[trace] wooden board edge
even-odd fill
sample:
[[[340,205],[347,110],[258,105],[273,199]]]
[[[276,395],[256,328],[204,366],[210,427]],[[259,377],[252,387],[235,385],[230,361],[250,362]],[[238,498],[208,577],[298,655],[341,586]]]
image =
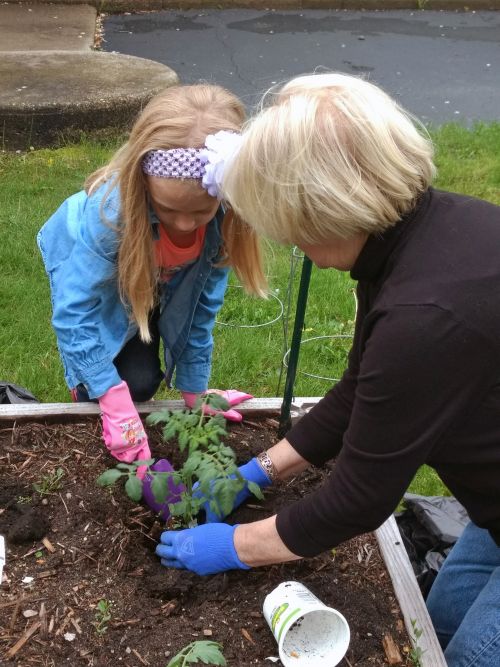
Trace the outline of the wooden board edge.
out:
[[[29,421],[74,421],[81,418],[87,418],[97,416],[101,413],[97,403],[26,403],[24,404],[14,404],[0,405],[0,424],[19,423]],[[237,410],[247,417],[280,412],[283,398],[273,397],[271,398],[253,398],[237,406]],[[159,400],[135,404],[140,415],[146,415],[164,409],[175,410],[184,409],[184,402],[180,400]],[[319,401],[320,397],[298,397],[292,402],[292,415],[301,413],[302,406],[310,406]]]
[[[410,638],[414,641],[414,623],[418,631],[423,632],[413,645],[420,648],[422,652],[419,663],[424,667],[446,667],[446,662],[409,559],[394,516],[392,516],[374,532],[376,536],[383,559],[392,581],[393,587],[402,612],[406,628]]]

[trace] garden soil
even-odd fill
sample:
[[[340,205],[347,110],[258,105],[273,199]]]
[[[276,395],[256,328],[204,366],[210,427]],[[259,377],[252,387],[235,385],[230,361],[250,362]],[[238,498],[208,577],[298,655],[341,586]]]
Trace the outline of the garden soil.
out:
[[[96,485],[96,477],[114,464],[103,445],[98,420],[75,424],[28,424],[0,430],[0,533],[6,537],[7,560],[0,592],[0,664],[7,666],[78,667],[164,667],[180,649],[194,640],[220,641],[229,667],[274,664],[265,658],[278,656],[277,645],[261,613],[264,597],[283,580],[299,580],[325,603],[341,611],[351,627],[351,642],[341,667],[374,667],[388,664],[382,641],[389,634],[401,652],[401,665],[410,665],[410,647],[394,592],[373,535],[364,535],[311,560],[203,577],[162,567],[154,551],[164,525],[145,507],[128,499],[120,483],[109,490]],[[232,515],[228,521],[241,523],[264,518],[318,486],[329,471],[313,469],[266,492],[264,502],[251,501]],[[240,464],[276,442],[276,419],[265,417],[232,425],[226,441],[236,452]],[[180,462],[175,444],[162,443],[159,430],[149,429],[152,455]],[[44,485],[60,470],[60,487],[42,496],[32,484]],[[105,620],[96,607],[102,599],[109,604],[110,618]]]

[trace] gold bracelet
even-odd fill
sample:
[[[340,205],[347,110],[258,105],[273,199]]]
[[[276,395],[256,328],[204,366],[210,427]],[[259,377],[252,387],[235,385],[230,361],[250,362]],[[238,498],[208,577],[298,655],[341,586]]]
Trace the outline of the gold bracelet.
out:
[[[278,478],[278,473],[274,464],[266,451],[265,451],[257,456],[257,460],[260,465],[271,481],[271,482],[275,482]]]

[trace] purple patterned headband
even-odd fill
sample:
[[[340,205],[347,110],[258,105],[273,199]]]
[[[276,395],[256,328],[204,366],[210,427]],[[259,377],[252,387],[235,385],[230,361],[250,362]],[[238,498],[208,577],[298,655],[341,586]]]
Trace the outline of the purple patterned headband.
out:
[[[168,150],[153,150],[148,152],[142,162],[142,169],[145,174],[152,176],[164,178],[195,179],[201,179],[205,171],[202,159],[202,148],[175,148]]]
[[[241,144],[242,139],[241,135],[226,131],[220,131],[214,135],[207,135],[204,148],[177,148],[166,150],[161,149],[149,151],[142,160],[142,172],[153,177],[181,179],[201,179],[203,187],[207,190],[209,195],[220,198],[221,187],[224,171],[230,161],[236,154]]]

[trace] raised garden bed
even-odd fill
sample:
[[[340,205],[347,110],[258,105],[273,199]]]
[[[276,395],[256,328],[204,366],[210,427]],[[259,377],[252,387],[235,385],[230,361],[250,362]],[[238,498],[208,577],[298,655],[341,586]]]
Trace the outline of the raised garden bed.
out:
[[[372,535],[362,536],[316,558],[295,563],[201,578],[189,572],[163,569],[153,551],[163,527],[147,508],[130,502],[121,487],[101,488],[94,483],[99,474],[114,464],[102,444],[96,406],[56,405],[6,406],[0,407],[0,534],[6,535],[7,560],[0,592],[0,662],[5,665],[90,666],[107,667],[113,665],[165,667],[174,654],[193,640],[209,639],[220,642],[230,667],[272,664],[264,659],[279,652],[262,614],[263,597],[282,581],[292,579],[303,583],[324,602],[342,612],[351,626],[351,643],[341,666],[412,665],[412,643],[405,628],[423,630],[417,642],[422,667],[445,665],[393,519]],[[228,441],[242,463],[277,441],[277,401],[260,400],[246,405],[244,423],[230,426]],[[231,523],[260,519],[297,499],[320,483],[327,471],[312,470],[266,493],[265,503],[251,502],[230,516]],[[149,429],[153,455],[176,461],[176,448],[161,442],[158,429]],[[157,410],[164,402],[142,405],[142,412]],[[397,650],[401,656],[400,662],[387,662]],[[36,423],[49,417],[53,423]]]

